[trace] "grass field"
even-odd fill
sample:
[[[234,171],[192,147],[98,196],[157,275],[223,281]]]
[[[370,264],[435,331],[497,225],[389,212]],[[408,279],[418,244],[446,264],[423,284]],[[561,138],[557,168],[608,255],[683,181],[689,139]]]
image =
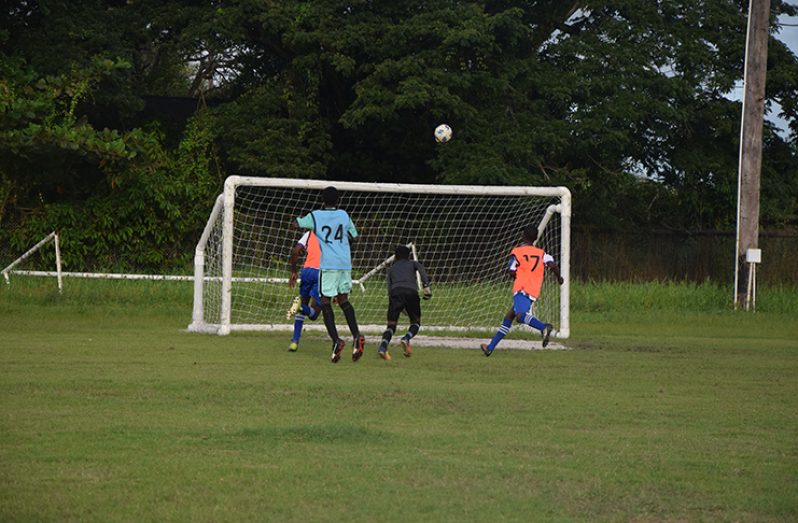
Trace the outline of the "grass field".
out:
[[[574,285],[571,350],[561,351],[497,351],[490,359],[473,350],[419,348],[411,359],[379,360],[371,345],[361,362],[328,363],[328,342],[313,334],[294,355],[286,351],[286,334],[239,334],[223,337],[185,333],[190,317],[190,285],[177,283],[69,282],[62,297],[38,281],[0,286],[0,521],[798,521],[798,293],[793,289],[759,289],[760,313],[726,311],[722,291],[710,285]]]

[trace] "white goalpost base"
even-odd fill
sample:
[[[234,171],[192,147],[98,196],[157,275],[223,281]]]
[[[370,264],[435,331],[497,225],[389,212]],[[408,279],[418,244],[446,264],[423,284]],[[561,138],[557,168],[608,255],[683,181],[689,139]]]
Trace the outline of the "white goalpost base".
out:
[[[422,332],[481,337],[495,331],[512,303],[512,280],[507,271],[510,250],[521,242],[521,229],[533,223],[539,230],[537,245],[553,256],[559,265],[565,282],[560,286],[548,273],[534,313],[543,321],[555,325],[554,337],[569,337],[569,288],[571,193],[564,187],[511,187],[340,182],[231,176],[226,180],[224,193],[217,198],[194,254],[194,304],[189,331],[226,335],[233,331],[290,330],[293,322],[284,314],[299,290],[287,287],[289,254],[303,232],[289,227],[295,218],[321,207],[321,190],[333,184],[340,192],[339,206],[349,213],[360,234],[352,245],[353,289],[350,295],[362,332],[381,333],[385,327],[388,300],[385,273],[397,245],[410,245],[414,256],[424,264],[432,279],[433,299],[422,302]],[[305,321],[305,330],[324,331],[323,321]],[[513,328],[537,332],[516,322]],[[336,309],[339,326],[344,323],[341,313]],[[399,328],[408,320],[400,317]]]

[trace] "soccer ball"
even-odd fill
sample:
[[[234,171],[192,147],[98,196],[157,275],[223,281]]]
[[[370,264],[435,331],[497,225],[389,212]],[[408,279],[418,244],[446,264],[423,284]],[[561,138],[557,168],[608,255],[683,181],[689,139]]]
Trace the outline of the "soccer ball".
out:
[[[435,130],[434,135],[437,142],[442,143],[449,142],[452,138],[452,130],[450,126],[445,124],[440,124]]]

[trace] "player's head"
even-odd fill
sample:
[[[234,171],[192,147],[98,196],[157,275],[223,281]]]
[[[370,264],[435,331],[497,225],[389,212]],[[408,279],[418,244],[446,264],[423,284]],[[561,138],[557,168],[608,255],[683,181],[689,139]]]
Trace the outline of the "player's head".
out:
[[[338,192],[336,188],[331,186],[325,188],[322,192],[322,199],[325,205],[330,206],[336,206],[338,203]]]
[[[398,260],[402,259],[404,260],[409,259],[410,255],[410,250],[407,246],[401,245],[395,248],[395,258]]]
[[[538,231],[536,226],[532,225],[527,225],[522,232],[522,236],[524,241],[530,244],[534,243],[537,239],[538,235]]]

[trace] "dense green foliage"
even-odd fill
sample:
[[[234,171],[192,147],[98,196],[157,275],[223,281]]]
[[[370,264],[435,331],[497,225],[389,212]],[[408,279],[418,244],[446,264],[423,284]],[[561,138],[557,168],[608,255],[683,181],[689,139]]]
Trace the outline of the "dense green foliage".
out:
[[[730,229],[734,227],[740,106],[727,95],[742,78],[747,5],[737,0],[699,2],[634,0],[381,2],[332,0],[267,2],[244,0],[232,2],[25,0],[2,9],[0,31],[0,199],[0,241],[19,251],[53,227],[68,231],[66,255],[72,268],[128,268],[157,270],[183,268],[223,177],[229,174],[379,181],[540,185],[564,184],[574,192],[576,222],[598,228]],[[777,38],[776,15],[798,13],[795,3],[772,0],[773,32],[769,46],[767,102],[779,102],[791,128],[786,138],[766,122],[762,180],[762,225],[766,228],[798,227],[798,59]],[[194,116],[165,112],[152,116],[146,102],[152,96],[196,97]],[[454,126],[455,140],[444,146],[434,144],[431,130],[442,121]]]

